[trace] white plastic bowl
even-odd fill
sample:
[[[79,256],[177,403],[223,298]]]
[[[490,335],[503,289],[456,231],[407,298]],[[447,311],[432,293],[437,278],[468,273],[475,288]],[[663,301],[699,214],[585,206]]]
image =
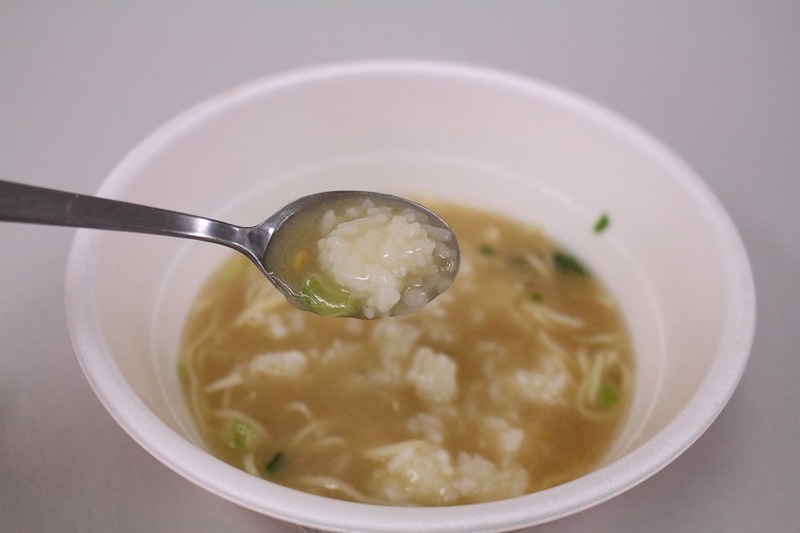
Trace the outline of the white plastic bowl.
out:
[[[666,466],[700,436],[724,407],[744,371],[754,331],[755,301],[751,271],[743,244],[723,207],[693,171],[649,135],[609,111],[555,87],[501,73],[464,66],[421,62],[366,62],[303,70],[237,87],[208,100],[171,121],[133,150],[110,175],[97,194],[214,217],[245,225],[257,223],[286,202],[313,191],[354,188],[417,196],[436,196],[497,211],[534,223],[584,257],[619,299],[633,335],[637,356],[637,391],[630,420],[602,468],[571,482],[527,496],[485,504],[436,508],[397,508],[350,503],[298,492],[254,477],[213,458],[200,442],[183,403],[176,372],[178,342],[187,309],[200,284],[230,251],[210,244],[141,235],[79,230],[66,269],[66,299],[72,338],[81,365],[96,394],[118,423],[151,454],[191,481],[231,501],[264,514],[304,526],[334,531],[407,532],[510,530],[548,521],[588,508],[629,489]],[[611,215],[611,227],[599,236],[590,230],[601,212]]]

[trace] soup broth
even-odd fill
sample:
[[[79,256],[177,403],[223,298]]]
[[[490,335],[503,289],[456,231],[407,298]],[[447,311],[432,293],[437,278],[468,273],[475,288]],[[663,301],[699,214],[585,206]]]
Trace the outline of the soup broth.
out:
[[[335,498],[386,505],[454,505],[507,498],[551,487],[585,474],[602,461],[626,418],[632,397],[634,361],[629,338],[615,301],[584,264],[538,231],[490,213],[444,204],[430,206],[448,221],[458,237],[461,250],[461,271],[451,287],[417,314],[371,321],[317,316],[292,307],[245,258],[233,257],[212,276],[197,298],[186,324],[178,370],[193,417],[210,450],[224,461],[276,483]]]

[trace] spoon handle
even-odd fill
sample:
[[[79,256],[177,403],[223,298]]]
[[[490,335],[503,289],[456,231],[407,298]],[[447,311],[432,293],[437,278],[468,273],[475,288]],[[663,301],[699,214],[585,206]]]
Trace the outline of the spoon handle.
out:
[[[0,180],[0,221],[4,221],[134,232],[197,239],[226,245],[240,251],[242,240],[248,229],[207,218],[131,203],[27,185]]]

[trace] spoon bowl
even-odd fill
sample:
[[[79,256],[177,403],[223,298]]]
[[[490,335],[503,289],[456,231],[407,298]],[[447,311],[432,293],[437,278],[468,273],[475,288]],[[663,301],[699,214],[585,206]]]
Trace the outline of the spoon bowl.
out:
[[[287,246],[297,240],[292,229],[313,224],[334,205],[341,206],[359,205],[366,201],[376,205],[389,205],[411,211],[429,226],[445,232],[453,251],[442,271],[448,282],[436,286],[428,301],[447,288],[457,273],[459,257],[455,236],[445,221],[427,208],[398,196],[364,191],[331,191],[312,194],[293,200],[256,226],[239,226],[200,216],[110,199],[44,188],[0,180],[0,220],[4,221],[134,232],[200,240],[226,246],[246,255],[294,306],[316,313],[319,309],[309,304],[298,284],[290,282],[285,261],[281,260]],[[366,318],[356,310],[346,316]],[[277,234],[281,247],[270,246]],[[314,246],[315,240],[305,244]]]

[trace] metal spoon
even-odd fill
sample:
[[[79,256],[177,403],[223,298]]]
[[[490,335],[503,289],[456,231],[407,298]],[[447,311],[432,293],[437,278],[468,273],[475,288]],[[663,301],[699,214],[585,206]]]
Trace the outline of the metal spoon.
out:
[[[281,270],[286,262],[274,260],[281,256],[281,249],[272,248],[267,252],[274,237],[280,233],[280,239],[275,239],[281,243],[294,241],[293,227],[301,226],[304,219],[319,218],[328,206],[350,201],[359,203],[369,198],[379,205],[399,205],[410,208],[424,217],[428,225],[446,230],[451,236],[456,252],[447,265],[445,273],[453,279],[458,269],[459,257],[455,238],[449,226],[437,215],[425,207],[400,197],[380,193],[357,191],[336,191],[319,193],[299,198],[282,208],[258,225],[243,227],[203,217],[137,204],[27,185],[0,180],[0,221],[4,221],[134,232],[193,239],[224,245],[241,253],[251,260],[268,279],[297,307],[312,311],[301,298],[297,288],[286,282],[286,273]]]

